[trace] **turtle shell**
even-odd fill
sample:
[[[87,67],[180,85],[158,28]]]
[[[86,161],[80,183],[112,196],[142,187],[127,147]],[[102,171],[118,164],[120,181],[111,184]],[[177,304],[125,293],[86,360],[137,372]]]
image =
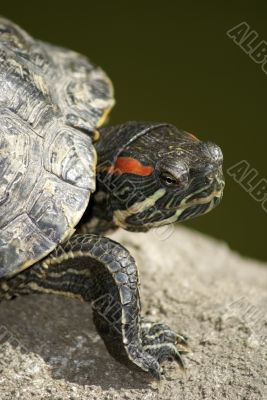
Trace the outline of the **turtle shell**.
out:
[[[114,102],[112,85],[104,72],[78,53],[35,40],[15,24],[0,17],[0,278],[9,277],[28,267],[47,255],[61,242],[72,235],[88,204],[90,195],[95,189],[96,154],[93,143],[97,127],[101,125]]]

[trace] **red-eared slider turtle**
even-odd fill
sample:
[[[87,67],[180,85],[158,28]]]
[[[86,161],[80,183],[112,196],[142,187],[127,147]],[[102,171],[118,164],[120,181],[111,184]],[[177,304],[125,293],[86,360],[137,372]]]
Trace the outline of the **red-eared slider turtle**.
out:
[[[102,235],[105,231],[119,227],[133,231],[146,231],[150,228],[183,220],[207,212],[220,202],[224,185],[222,171],[222,153],[219,147],[209,142],[203,143],[192,135],[167,123],[128,122],[111,128],[99,128],[114,103],[112,85],[103,70],[95,66],[85,57],[72,51],[35,40],[15,24],[2,18],[0,26],[0,299],[11,299],[20,294],[35,293],[52,293],[75,296],[93,304],[94,322],[110,353],[119,360],[160,377],[160,363],[170,358],[182,363],[176,344],[186,341],[163,324],[149,322],[141,318],[137,267],[134,259],[123,246]]]

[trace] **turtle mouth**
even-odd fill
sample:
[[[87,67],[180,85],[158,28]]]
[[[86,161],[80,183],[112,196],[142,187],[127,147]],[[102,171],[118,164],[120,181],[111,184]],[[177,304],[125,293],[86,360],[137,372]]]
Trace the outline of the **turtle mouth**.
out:
[[[222,198],[223,194],[223,190],[225,185],[224,180],[217,180],[211,184],[206,186],[207,187],[202,188],[186,197],[181,201],[179,205],[168,208],[165,207],[158,209],[163,212],[167,210],[170,211],[184,210],[190,207],[201,205],[207,205],[213,201],[214,206],[219,204]]]
[[[218,206],[221,201],[223,194],[223,187],[219,188],[213,188],[213,190],[201,192],[201,196],[196,196],[188,201],[187,206],[183,208],[181,212],[179,213],[177,221],[181,221],[201,215],[208,213],[211,210]]]
[[[187,200],[185,208],[189,207],[187,206],[192,206],[201,204],[205,204],[210,203],[213,199],[217,199],[215,200],[218,201],[222,198],[223,192],[223,188],[219,189],[216,188],[215,190],[214,187],[211,191],[205,190],[207,191],[203,191],[198,195],[193,196]]]
[[[218,175],[220,176],[215,176],[213,180],[210,184],[205,187],[200,189],[186,198],[181,202],[181,206],[185,205],[186,206],[190,206],[209,203],[213,200],[217,203],[220,201],[223,195],[224,185],[225,187],[225,182],[223,178],[223,175]]]

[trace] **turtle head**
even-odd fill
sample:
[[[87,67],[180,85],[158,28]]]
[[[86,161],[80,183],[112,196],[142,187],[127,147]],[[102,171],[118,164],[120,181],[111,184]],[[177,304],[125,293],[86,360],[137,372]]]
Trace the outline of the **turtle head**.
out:
[[[103,137],[97,150],[100,157],[98,167],[98,181],[100,182],[101,190],[107,193],[107,206],[112,216],[114,224],[128,230],[135,231],[145,231],[151,228],[183,220],[206,213],[218,205],[222,197],[224,182],[222,170],[223,157],[221,149],[215,144],[198,140],[195,136],[172,125],[161,123],[139,123],[131,122],[112,128],[104,128]]]

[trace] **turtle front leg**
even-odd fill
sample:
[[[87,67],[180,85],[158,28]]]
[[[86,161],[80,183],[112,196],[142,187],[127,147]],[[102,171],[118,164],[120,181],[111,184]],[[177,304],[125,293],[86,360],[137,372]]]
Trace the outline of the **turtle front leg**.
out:
[[[133,258],[124,247],[108,238],[90,234],[76,235],[66,242],[58,246],[54,252],[42,262],[21,273],[16,277],[6,282],[5,287],[9,288],[9,296],[12,287],[13,294],[23,294],[31,292],[52,293],[78,297],[92,303],[94,323],[108,350],[114,358],[131,367],[137,366],[143,370],[149,372],[156,378],[160,379],[160,364],[167,359],[174,359],[183,365],[176,344],[185,340],[172,332],[165,324],[155,324],[141,320],[140,315],[140,302],[138,286],[138,274],[136,264]]]

